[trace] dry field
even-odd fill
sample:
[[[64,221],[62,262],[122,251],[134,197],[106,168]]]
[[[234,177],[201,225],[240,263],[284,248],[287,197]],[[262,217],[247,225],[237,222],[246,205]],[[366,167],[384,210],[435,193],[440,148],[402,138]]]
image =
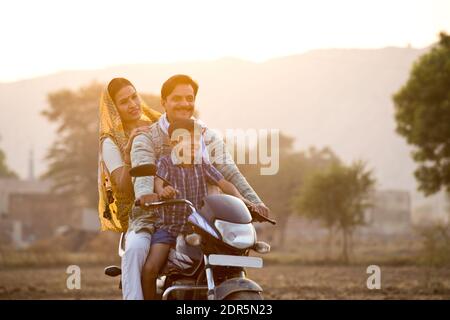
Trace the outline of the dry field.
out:
[[[328,248],[316,239],[303,238],[295,242],[289,241],[283,251],[275,247],[272,253],[264,256],[265,265],[263,269],[248,270],[249,277],[259,283],[264,289],[264,298],[269,299],[450,299],[450,267],[430,268],[420,262],[420,243],[407,239],[381,239],[359,241],[355,243],[350,265],[344,265],[338,261],[340,247],[338,242]],[[87,246],[78,248],[76,252],[69,252],[62,250],[50,251],[48,245],[25,251],[0,250],[0,299],[121,299],[121,293],[118,287],[119,279],[106,277],[103,273],[103,268],[107,265],[120,263],[116,253],[117,237],[110,241],[104,238],[95,240]],[[68,275],[65,269],[70,265],[78,265],[81,269],[81,290],[67,290],[66,282]],[[381,290],[369,290],[365,284],[369,276],[366,272],[367,267],[374,264],[381,268]]]
[[[450,299],[450,269],[444,269],[428,270],[432,277],[427,279],[427,271],[423,268],[411,266],[393,267],[394,266],[381,267],[382,279],[380,290],[370,290],[366,288],[367,270],[362,266],[323,266],[305,265],[301,266],[285,265],[269,265],[260,270],[250,270],[249,277],[261,284],[264,289],[264,298],[269,299]],[[103,275],[103,266],[81,266],[81,290],[68,290],[66,286],[67,275],[64,267],[26,268],[0,270],[0,299],[122,299],[118,285],[118,279],[109,278]]]

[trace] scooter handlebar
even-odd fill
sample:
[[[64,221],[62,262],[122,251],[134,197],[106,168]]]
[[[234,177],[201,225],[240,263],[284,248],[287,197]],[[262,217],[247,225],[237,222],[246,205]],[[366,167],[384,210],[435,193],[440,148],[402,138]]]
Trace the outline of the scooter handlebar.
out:
[[[192,203],[189,201],[185,199],[175,199],[163,200],[150,203],[141,204],[140,199],[136,199],[135,204],[136,206],[141,207],[148,209],[166,205],[181,204],[185,204],[195,209]],[[274,225],[276,225],[276,220],[274,220],[264,216],[253,210],[252,211],[250,206],[246,206],[248,207],[254,221],[257,222],[268,222]]]
[[[189,201],[185,199],[174,199],[164,200],[148,203],[141,204],[141,203],[140,199],[136,199],[135,204],[135,206],[137,206],[145,208],[149,208],[167,205],[178,204],[185,204],[190,206],[193,207],[193,204]]]

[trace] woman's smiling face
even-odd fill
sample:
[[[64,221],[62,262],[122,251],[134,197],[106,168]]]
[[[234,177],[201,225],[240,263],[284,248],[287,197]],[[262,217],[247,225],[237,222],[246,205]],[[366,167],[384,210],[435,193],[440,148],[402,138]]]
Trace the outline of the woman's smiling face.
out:
[[[125,86],[116,93],[115,97],[113,97],[116,106],[118,110],[119,114],[121,118],[124,123],[136,121],[140,119],[142,112],[140,105],[140,101],[136,91],[133,86]]]

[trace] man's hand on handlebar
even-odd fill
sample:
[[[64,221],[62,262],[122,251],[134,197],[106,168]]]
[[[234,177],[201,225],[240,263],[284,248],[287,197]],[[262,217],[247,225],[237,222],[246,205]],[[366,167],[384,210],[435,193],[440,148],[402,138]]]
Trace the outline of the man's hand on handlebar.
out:
[[[263,204],[264,203],[257,204],[253,204],[249,205],[247,202],[246,204],[252,214],[254,221],[259,222],[270,222],[270,223],[275,225],[276,221],[269,217],[270,209]]]
[[[270,210],[264,203],[260,203],[258,204],[254,204],[251,208],[259,214],[267,218],[269,217]]]
[[[258,213],[257,209],[257,205],[247,200],[243,199],[245,204],[246,204],[247,208],[251,211],[249,212],[256,212]]]
[[[161,199],[170,199],[175,198],[175,196],[177,192],[177,190],[171,186],[168,186],[164,187],[159,195]]]
[[[251,212],[254,212],[267,218],[269,217],[269,212],[270,212],[269,208],[264,205],[264,203],[255,204],[246,199],[242,198],[242,199]]]

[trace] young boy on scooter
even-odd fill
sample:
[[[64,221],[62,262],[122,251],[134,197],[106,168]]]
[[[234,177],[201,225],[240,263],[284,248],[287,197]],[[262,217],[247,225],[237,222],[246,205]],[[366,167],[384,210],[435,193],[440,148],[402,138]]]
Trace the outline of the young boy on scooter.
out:
[[[207,195],[208,183],[218,186],[224,193],[238,197],[251,207],[255,206],[242,196],[232,183],[228,182],[218,170],[209,163],[202,136],[202,126],[193,119],[186,119],[173,122],[168,130],[172,148],[171,154],[160,158],[157,165],[157,176],[162,178],[155,177],[155,191],[162,200],[174,198],[186,199],[192,202],[195,208],[200,208],[202,199]],[[190,231],[186,221],[190,212],[186,205],[177,204],[161,207],[158,211],[158,220],[155,225],[155,231],[152,236],[150,252],[145,263],[142,274],[142,286],[145,299],[155,299],[156,289],[156,280],[161,269],[167,260],[170,249],[175,243],[178,233],[186,234]],[[171,185],[164,186],[164,182],[161,178],[169,181]]]

